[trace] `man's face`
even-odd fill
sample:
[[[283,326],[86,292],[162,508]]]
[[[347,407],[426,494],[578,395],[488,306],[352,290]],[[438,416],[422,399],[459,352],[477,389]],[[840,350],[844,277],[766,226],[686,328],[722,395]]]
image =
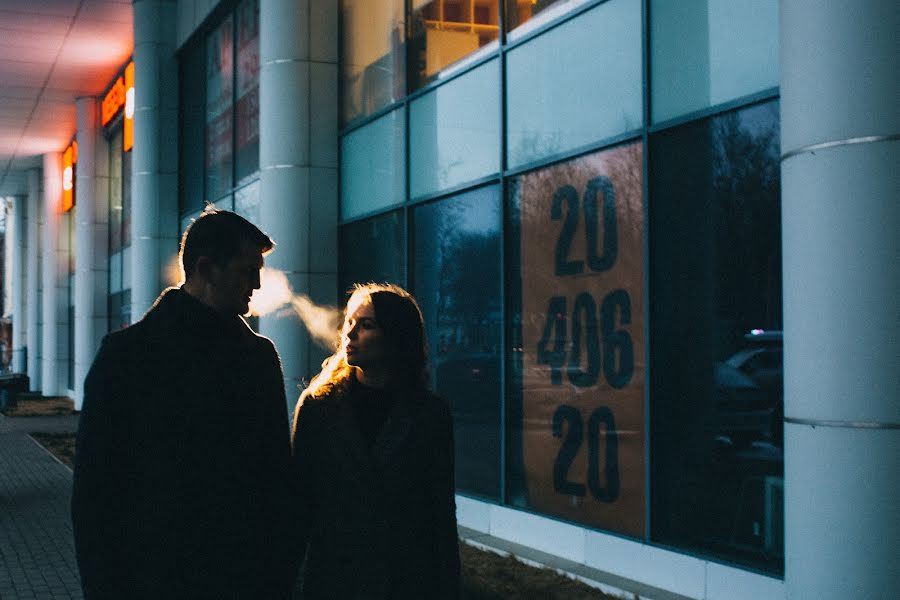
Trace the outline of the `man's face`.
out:
[[[249,312],[249,302],[254,290],[259,289],[260,285],[260,270],[264,264],[261,250],[250,243],[243,242],[237,255],[230,260],[225,266],[211,265],[211,274],[209,282],[209,304],[217,310],[225,314],[244,315]]]

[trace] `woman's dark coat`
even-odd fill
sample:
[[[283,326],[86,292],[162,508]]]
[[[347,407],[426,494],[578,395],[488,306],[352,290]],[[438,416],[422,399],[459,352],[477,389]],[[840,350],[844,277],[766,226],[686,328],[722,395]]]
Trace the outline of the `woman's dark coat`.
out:
[[[295,466],[302,499],[297,515],[309,539],[304,572],[304,600],[339,598],[343,600],[416,599],[458,598],[459,591],[459,560],[455,510],[452,419],[445,402],[428,392],[393,392],[395,404],[382,429],[369,450],[357,424],[350,397],[356,384],[351,381],[345,391],[332,390],[320,398],[304,394],[295,414],[292,442]]]
[[[288,509],[294,502],[289,493],[290,457],[288,421],[280,361],[272,342],[253,333],[239,316],[224,317],[177,288],[166,291],[140,323],[106,337],[86,379],[84,401],[78,433],[72,511],[78,562],[87,599],[196,598],[279,598],[288,596],[295,572],[295,544],[286,528]]]

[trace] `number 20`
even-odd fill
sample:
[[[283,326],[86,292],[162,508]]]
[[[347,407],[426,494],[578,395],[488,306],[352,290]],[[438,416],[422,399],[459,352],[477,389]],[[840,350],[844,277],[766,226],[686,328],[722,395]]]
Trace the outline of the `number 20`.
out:
[[[584,198],[585,230],[587,246],[586,259],[590,271],[599,272],[609,270],[617,259],[617,230],[615,196],[614,187],[610,179],[604,176],[599,176],[589,181],[586,187]],[[560,276],[576,275],[584,271],[584,260],[569,260],[571,245],[574,238],[579,218],[580,206],[578,194],[572,185],[564,185],[555,192],[551,208],[551,219],[556,220],[563,220],[563,203],[567,204],[567,213],[555,249],[555,275]],[[598,196],[601,192],[603,197],[603,254],[598,256]]]

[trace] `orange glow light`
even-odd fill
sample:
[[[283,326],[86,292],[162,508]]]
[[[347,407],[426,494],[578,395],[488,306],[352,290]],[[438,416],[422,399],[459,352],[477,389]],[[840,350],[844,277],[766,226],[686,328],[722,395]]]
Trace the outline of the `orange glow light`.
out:
[[[126,90],[123,77],[119,76],[112,87],[102,101],[101,110],[101,121],[104,126],[117,114],[119,110],[125,103]]]
[[[133,146],[133,124],[135,95],[134,84],[134,62],[132,61],[126,66],[124,77],[125,99],[125,113],[123,143],[123,150],[126,152],[131,150]]]
[[[68,212],[74,205],[74,159],[76,150],[74,141],[65,151],[63,157],[63,172],[62,177],[63,191],[62,208],[63,212]]]

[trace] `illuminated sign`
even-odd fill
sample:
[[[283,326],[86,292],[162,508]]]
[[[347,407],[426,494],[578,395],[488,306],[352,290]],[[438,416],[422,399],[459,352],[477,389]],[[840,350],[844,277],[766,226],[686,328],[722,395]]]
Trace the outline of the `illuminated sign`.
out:
[[[77,160],[77,142],[73,141],[65,151],[63,155],[63,175],[62,173],[63,193],[62,208],[63,212],[68,212],[74,206],[75,200],[75,190],[74,171]]]
[[[125,103],[125,89],[124,80],[122,76],[118,77],[113,85],[102,101],[101,110],[101,122],[103,126],[107,125],[112,118],[117,114],[119,110]]]
[[[133,146],[133,124],[135,95],[134,84],[134,63],[132,60],[125,69],[124,79],[125,97],[125,114],[123,144],[123,150],[127,152],[131,150]]]
[[[102,101],[101,110],[101,123],[105,127],[118,113],[124,106],[123,143],[123,150],[126,152],[131,150],[133,146],[134,87],[134,62],[132,61],[126,67],[123,75],[118,77]]]

